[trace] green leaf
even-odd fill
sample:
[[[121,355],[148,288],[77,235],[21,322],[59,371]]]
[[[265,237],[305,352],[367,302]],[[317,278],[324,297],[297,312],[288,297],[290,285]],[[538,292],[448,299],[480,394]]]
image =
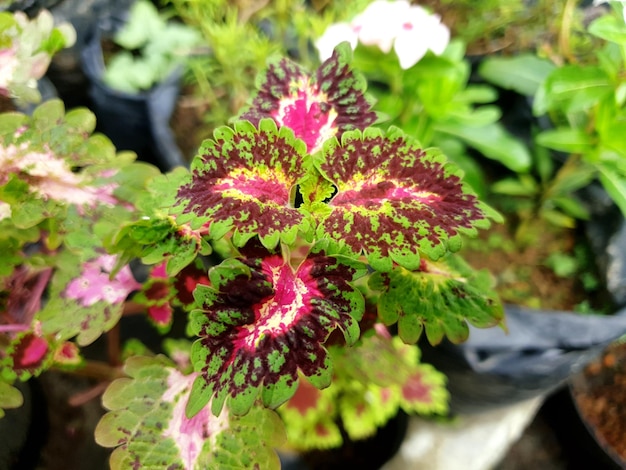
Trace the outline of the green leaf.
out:
[[[622,213],[626,216],[626,178],[618,172],[614,165],[607,163],[597,165],[599,172],[600,181],[611,198],[617,205],[620,209]]]
[[[622,18],[618,18],[614,15],[602,15],[591,23],[588,28],[588,33],[605,40],[610,41],[622,46],[626,43],[626,26]]]
[[[492,279],[486,271],[475,272],[459,258],[450,255],[438,263],[425,262],[419,271],[411,271],[398,267],[388,273],[375,273],[370,279],[370,288],[381,292],[378,305],[379,318],[389,325],[397,322],[399,335],[404,341],[412,343],[418,340],[423,328],[430,343],[437,344],[445,335],[454,343],[463,342],[469,333],[468,322],[477,327],[490,327],[503,322],[503,308],[492,286]]]
[[[17,408],[23,405],[23,397],[21,392],[16,388],[10,384],[0,379],[0,418],[4,417],[4,410],[9,409]]]
[[[510,169],[517,172],[525,172],[530,169],[532,161],[531,155],[527,147],[519,140],[506,131],[501,124],[495,123],[480,127],[474,127],[451,122],[441,122],[434,125],[438,131],[458,137],[464,141],[470,146],[476,149],[489,158],[498,161]]]
[[[514,56],[515,57],[489,57],[481,62],[478,71],[481,76],[487,80],[503,88],[513,90],[523,95],[532,96],[536,93],[540,85],[545,79],[556,67],[552,62],[527,53]]]
[[[529,175],[520,175],[520,178],[516,179],[512,178],[505,178],[494,183],[491,187],[492,191],[497,194],[504,194],[512,196],[522,196],[529,197],[537,195],[539,188],[535,181]]]
[[[257,468],[280,469],[280,463],[273,447],[282,444],[285,435],[279,419],[272,411],[257,407],[252,408],[249,414],[243,417],[232,416],[226,408],[219,416],[213,416],[208,407],[201,409],[192,419],[185,416],[185,408],[195,374],[185,375],[179,372],[169,360],[162,356],[150,357],[133,357],[127,360],[125,370],[130,377],[119,379],[111,383],[103,396],[103,405],[110,411],[102,417],[95,431],[96,441],[102,446],[115,448],[110,460],[111,469],[115,470],[133,467],[148,468],[160,468],[165,467],[188,469]]]
[[[565,127],[543,131],[537,135],[536,140],[538,144],[551,149],[571,153],[583,153],[591,149],[594,145],[594,141],[588,133],[580,129]]]
[[[540,115],[550,110],[559,109],[566,113],[572,113],[586,110],[600,102],[605,97],[611,93],[613,89],[610,78],[602,68],[594,66],[566,65],[554,70],[543,83],[533,107],[534,115]]]

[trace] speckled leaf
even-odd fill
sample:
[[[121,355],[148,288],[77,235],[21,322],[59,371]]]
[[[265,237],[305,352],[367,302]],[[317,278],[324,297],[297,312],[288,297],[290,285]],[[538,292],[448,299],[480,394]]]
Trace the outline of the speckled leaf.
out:
[[[179,221],[190,220],[194,229],[207,224],[212,238],[218,239],[234,229],[233,240],[236,246],[242,246],[253,236],[258,235],[265,246],[273,249],[280,241],[291,243],[295,240],[299,230],[307,230],[308,222],[304,216],[294,205],[296,183],[307,173],[302,161],[306,153],[304,143],[296,139],[289,128],[277,129],[275,122],[268,119],[260,121],[258,129],[245,120],[234,123],[234,128],[222,127],[216,130],[214,140],[206,140],[192,164],[191,181],[183,185],[178,192],[178,210],[182,211]]]
[[[131,377],[119,379],[111,383],[103,397],[103,405],[110,410],[100,421],[96,429],[96,442],[105,447],[116,447],[110,458],[110,465],[113,470],[133,468],[137,469],[162,468],[186,470],[197,470],[235,468],[247,468],[277,469],[281,466],[273,447],[281,444],[284,439],[284,433],[281,422],[272,411],[256,406],[246,417],[233,417],[225,407],[219,416],[212,415],[207,407],[201,410],[192,418],[187,418],[184,411],[195,374],[185,375],[178,371],[169,360],[162,356],[152,357],[133,357],[127,361],[125,371]]]
[[[445,335],[454,343],[459,343],[467,339],[469,333],[468,322],[477,327],[489,327],[503,323],[504,314],[502,305],[493,289],[491,277],[487,271],[473,271],[459,257],[449,256],[441,262],[428,262],[424,259],[419,271],[410,271],[398,266],[388,273],[375,273],[370,279],[370,287],[383,292],[379,299],[379,317],[387,326],[397,322],[400,337],[407,343],[415,343],[424,329],[430,344],[438,344]]]
[[[419,363],[419,351],[416,346],[404,344],[398,337],[392,338],[380,324],[376,326],[377,334],[364,337],[357,345],[351,348],[335,347],[330,348],[335,374],[332,384],[324,390],[317,390],[303,382],[294,396],[278,410],[285,423],[290,444],[301,450],[323,447],[338,447],[343,442],[339,431],[339,422],[352,440],[363,439],[372,435],[401,409],[409,413],[442,414],[447,411],[448,392],[445,387],[445,376],[429,365]]]
[[[365,96],[366,80],[350,68],[352,52],[348,44],[338,46],[331,57],[322,64],[314,74],[309,75],[297,64],[287,59],[271,62],[268,67],[268,71],[259,84],[259,90],[250,107],[241,117],[256,124],[263,118],[269,117],[275,120],[279,126],[286,126],[292,129],[297,137],[304,140],[310,153],[316,152],[328,138],[352,129],[364,129],[376,121],[376,114],[370,110],[372,101]]]
[[[327,236],[350,247],[356,253],[364,253],[375,270],[390,271],[394,261],[409,269],[418,269],[421,251],[433,260],[440,257],[448,250],[457,251],[461,244],[461,234],[474,235],[477,228],[487,228],[490,224],[489,218],[499,218],[497,213],[480,202],[461,181],[460,171],[447,161],[442,154],[434,150],[424,151],[418,142],[405,135],[398,129],[392,128],[385,134],[376,128],[368,128],[364,133],[353,131],[344,134],[340,140],[332,139],[324,144],[323,155],[317,163],[321,174],[337,186],[337,193],[329,203],[330,211],[319,211],[318,238]],[[304,201],[311,201],[311,197],[305,192]]]
[[[227,396],[230,410],[237,414],[245,414],[260,392],[263,403],[269,407],[276,407],[292,396],[296,388],[300,370],[314,386],[321,388],[328,386],[331,379],[331,364],[326,350],[322,344],[337,327],[343,332],[346,342],[352,345],[359,337],[358,321],[364,311],[364,302],[360,293],[350,282],[366,273],[363,265],[350,259],[326,254],[322,245],[315,245],[305,260],[295,270],[281,255],[268,253],[263,256],[229,260],[209,271],[211,287],[199,286],[196,290],[196,300],[201,309],[192,312],[193,331],[201,338],[194,345],[192,355],[195,369],[202,375],[194,386],[188,412],[191,416],[214,395],[213,404],[214,413],[218,413]]]
[[[307,381],[300,380],[295,394],[285,403],[277,409],[285,424],[289,444],[299,450],[332,448],[339,447],[343,441],[337,417],[337,392],[342,389],[331,384],[328,388],[321,390],[317,389]]]

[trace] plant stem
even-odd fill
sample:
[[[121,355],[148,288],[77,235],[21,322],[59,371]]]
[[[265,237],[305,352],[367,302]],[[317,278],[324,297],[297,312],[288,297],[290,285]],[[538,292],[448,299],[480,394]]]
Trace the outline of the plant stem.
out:
[[[120,366],[113,366],[105,362],[101,361],[87,360],[84,366],[80,368],[71,371],[53,366],[51,369],[55,369],[64,373],[68,373],[72,375],[83,377],[109,382],[118,378],[124,377],[126,376]]]
[[[572,53],[570,41],[572,24],[577,2],[576,0],[567,0],[564,8],[558,40],[560,52],[561,56],[566,58],[571,63],[575,63],[576,60]]]

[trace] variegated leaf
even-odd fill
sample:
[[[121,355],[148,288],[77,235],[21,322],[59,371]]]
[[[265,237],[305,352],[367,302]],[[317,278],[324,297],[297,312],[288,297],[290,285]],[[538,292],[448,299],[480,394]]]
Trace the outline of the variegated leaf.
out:
[[[309,153],[314,153],[319,150],[324,142],[331,137],[352,129],[364,129],[376,121],[376,115],[371,109],[371,100],[365,96],[366,80],[350,68],[352,52],[348,44],[342,44],[337,47],[332,56],[321,65],[315,73],[310,75],[297,64],[287,59],[271,62],[265,76],[259,85],[259,90],[250,107],[241,117],[256,124],[263,118],[273,118],[279,126],[286,126],[292,129],[297,137],[305,141]]]
[[[253,236],[258,235],[265,246],[272,249],[280,242],[293,243],[299,231],[307,231],[308,220],[294,205],[296,184],[307,172],[303,161],[306,153],[304,143],[296,139],[289,128],[277,129],[275,121],[267,119],[260,122],[258,129],[245,120],[234,123],[234,128],[222,127],[215,131],[215,139],[205,141],[192,165],[191,181],[181,187],[178,192],[178,210],[182,212],[179,221],[191,220],[193,228],[208,225],[210,236],[217,240],[234,229],[233,240],[236,246],[242,246]]]
[[[424,329],[430,344],[438,344],[445,335],[453,342],[460,343],[467,339],[469,333],[468,322],[477,327],[491,327],[503,323],[504,315],[503,307],[492,285],[492,279],[487,271],[474,271],[461,259],[452,255],[439,262],[429,262],[422,260],[421,268],[416,271],[410,271],[398,266],[388,273],[375,273],[370,279],[370,287],[381,292],[378,305],[379,317],[385,324],[390,325],[397,322],[399,335],[407,343],[416,343]]]
[[[105,447],[116,447],[109,460],[112,470],[162,468],[186,470],[219,470],[227,468],[258,469],[280,469],[280,462],[272,447],[282,444],[284,437],[282,424],[274,412],[260,407],[254,407],[246,417],[233,417],[227,408],[223,409],[219,416],[213,416],[208,407],[201,410],[192,418],[186,418],[185,409],[195,374],[185,375],[178,371],[169,360],[162,356],[152,357],[132,357],[126,362],[125,371],[131,377],[119,379],[111,383],[103,397],[103,404],[109,411],[100,421],[96,429],[96,442]]]
[[[364,254],[375,270],[390,271],[394,262],[409,269],[419,268],[420,252],[432,259],[440,258],[447,250],[457,251],[461,244],[461,234],[474,235],[477,228],[487,228],[490,224],[489,218],[497,219],[499,215],[478,200],[461,181],[460,172],[436,150],[423,151],[419,143],[393,127],[385,134],[380,129],[368,128],[364,132],[354,131],[345,133],[340,140],[332,139],[325,143],[321,158],[316,163],[322,175],[335,185],[337,191],[330,201],[328,209],[321,207],[309,193],[309,185],[302,188],[305,202],[318,215],[317,237],[329,237],[350,247],[354,253]]]
[[[351,286],[351,281],[366,273],[363,265],[350,259],[326,254],[321,246],[315,246],[305,260],[295,269],[280,255],[266,252],[265,256],[226,261],[210,271],[211,287],[197,286],[196,300],[201,309],[191,313],[194,331],[201,338],[194,345],[192,354],[195,368],[200,374],[190,400],[189,414],[193,414],[213,396],[213,410],[217,414],[228,396],[230,410],[238,414],[246,413],[260,392],[264,405],[275,408],[292,396],[296,389],[299,370],[319,389],[329,385],[332,375],[330,360],[323,344],[334,329],[342,330],[347,343],[352,345],[359,337],[358,321],[363,312],[364,302],[360,292]]]

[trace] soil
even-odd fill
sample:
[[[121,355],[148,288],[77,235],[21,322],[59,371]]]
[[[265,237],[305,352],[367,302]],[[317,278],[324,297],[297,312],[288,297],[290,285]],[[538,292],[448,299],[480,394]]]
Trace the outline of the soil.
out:
[[[208,129],[204,122],[203,117],[210,107],[209,103],[199,97],[194,87],[189,85],[184,85],[171,118],[170,123],[176,142],[184,157],[190,162],[196,154],[203,140],[210,137]]]
[[[599,359],[587,365],[579,379],[574,381],[572,389],[575,403],[581,416],[598,441],[622,467],[626,469],[626,342],[617,342],[608,347]]]
[[[522,305],[533,308],[572,311],[578,309],[589,300],[592,293],[585,289],[582,280],[584,275],[595,276],[592,269],[582,263],[580,267],[585,268],[567,276],[558,276],[549,264],[550,255],[560,253],[572,259],[576,258],[575,250],[584,246],[574,230],[561,229],[544,224],[533,231],[537,238],[530,243],[519,243],[511,231],[510,224],[495,224],[487,231],[482,231],[477,239],[468,240],[459,253],[474,269],[488,269],[494,277],[495,287],[504,303]],[[592,299],[591,305],[599,310],[603,309],[601,299]]]

